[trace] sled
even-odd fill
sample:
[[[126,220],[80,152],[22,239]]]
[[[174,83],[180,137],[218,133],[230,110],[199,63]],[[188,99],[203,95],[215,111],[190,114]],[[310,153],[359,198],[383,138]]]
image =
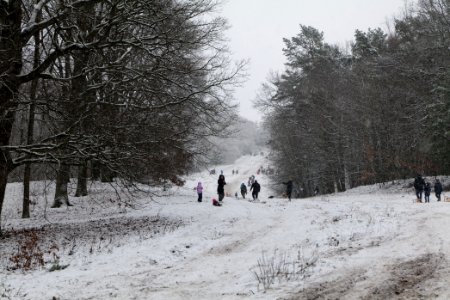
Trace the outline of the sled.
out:
[[[420,198],[417,198],[412,201],[415,203],[423,203]]]

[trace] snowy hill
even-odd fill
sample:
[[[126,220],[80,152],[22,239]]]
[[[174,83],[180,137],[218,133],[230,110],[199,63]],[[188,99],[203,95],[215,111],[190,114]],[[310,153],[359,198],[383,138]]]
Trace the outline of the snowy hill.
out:
[[[449,299],[450,264],[448,258],[450,251],[450,202],[437,203],[433,195],[430,204],[413,203],[414,192],[405,188],[406,182],[382,188],[375,186],[363,187],[339,194],[288,201],[282,198],[267,199],[271,193],[268,178],[256,174],[258,167],[268,165],[263,156],[244,156],[231,165],[215,167],[218,174],[210,175],[208,171],[190,175],[184,187],[173,189],[164,195],[162,191],[150,191],[159,195],[151,198],[142,194],[131,202],[116,197],[115,191],[108,187],[92,186],[90,196],[80,199],[71,199],[74,207],[55,209],[45,209],[45,195],[38,192],[42,183],[35,183],[33,218],[27,221],[20,220],[21,184],[8,185],[5,215],[9,236],[0,240],[0,299],[108,299],[340,299],[373,298],[377,299],[432,298]],[[14,270],[9,258],[18,253],[18,246],[27,234],[26,228],[36,227],[40,249],[44,254],[45,265],[28,271]],[[262,185],[261,202],[252,202],[234,198],[234,191],[253,174]],[[227,180],[226,191],[233,197],[226,197],[222,207],[211,206],[211,198],[216,197],[217,179],[221,169]],[[204,202],[198,204],[194,188],[199,180],[205,185]],[[60,270],[48,271],[53,266],[60,266]],[[240,174],[231,174],[236,168]],[[52,195],[51,187],[47,194]]]

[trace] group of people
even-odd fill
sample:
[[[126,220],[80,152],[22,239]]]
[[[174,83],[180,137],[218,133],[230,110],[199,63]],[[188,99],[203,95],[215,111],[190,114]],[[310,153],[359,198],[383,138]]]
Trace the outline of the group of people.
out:
[[[225,196],[225,184],[226,186],[225,176],[222,174],[220,174],[217,183],[217,188],[218,200],[214,199],[213,200],[213,205],[217,206],[221,206],[223,200]],[[261,187],[257,180],[254,180],[251,185],[250,190],[252,193],[252,197],[255,201],[256,200],[258,199],[258,195],[261,189]],[[196,189],[198,197],[198,202],[202,202],[203,196],[203,187],[201,182],[200,181],[195,189]],[[247,186],[243,182],[240,187],[242,197],[243,197],[244,200],[247,193]],[[237,192],[236,195],[237,197]]]
[[[247,187],[250,187],[250,191],[252,192],[252,196],[253,200],[259,200],[258,196],[261,190],[261,187],[253,174],[248,180],[248,186],[243,181],[240,186],[240,192],[243,199],[245,199],[248,192]],[[213,205],[221,206],[223,200],[225,196],[225,186],[226,184],[225,177],[222,170],[217,182],[217,188],[218,200],[213,199]],[[293,182],[291,178],[287,181],[281,183],[286,185],[286,195],[290,202],[291,201],[293,189]],[[196,189],[198,196],[198,202],[202,202],[203,187],[201,183],[202,182],[198,182]],[[314,195],[318,194],[318,187],[316,187],[314,191]],[[238,193],[235,193],[236,198]]]
[[[221,206],[223,200],[225,196],[225,192],[224,187],[226,184],[225,180],[225,176],[223,175],[223,171],[221,171],[221,175],[220,176],[219,174],[217,191],[218,195],[218,201],[217,199],[213,199],[213,205],[217,206]],[[198,182],[196,189],[198,197],[198,202],[202,202],[203,194],[203,187],[201,182]]]
[[[424,195],[425,200],[425,204],[430,202],[431,187],[431,183],[427,181],[419,174],[414,181],[414,186],[418,202],[419,200],[421,203]],[[217,184],[218,201],[215,199],[213,199],[213,205],[221,206],[221,204],[225,196],[225,186],[226,184],[225,177],[222,170],[219,176]],[[249,179],[248,184],[252,193],[253,200],[258,200],[258,195],[261,191],[261,187],[253,174]],[[441,195],[443,188],[441,183],[439,179],[436,179],[434,185],[434,190],[437,201],[441,201]],[[286,185],[286,195],[290,202],[291,201],[293,189],[293,182],[291,178],[287,181],[281,183]],[[202,202],[203,194],[203,187],[201,182],[198,182],[196,189],[198,196],[198,202]],[[245,199],[247,192],[247,185],[243,182],[240,186],[240,190],[242,198]],[[317,195],[319,192],[318,186],[314,190],[314,195]]]
[[[252,182],[251,180],[250,191],[252,191],[252,196],[253,200],[258,200],[258,195],[261,189],[261,187],[260,185],[254,177],[253,178]],[[247,187],[244,182],[242,182],[240,188],[241,194],[244,200],[247,193]]]
[[[430,182],[426,181],[420,174],[415,178],[414,182],[414,186],[416,194],[417,200],[421,202],[422,202],[422,197],[424,194],[425,202],[426,203],[430,203],[431,186]],[[436,179],[434,185],[434,190],[437,201],[441,201],[442,185],[439,179]]]

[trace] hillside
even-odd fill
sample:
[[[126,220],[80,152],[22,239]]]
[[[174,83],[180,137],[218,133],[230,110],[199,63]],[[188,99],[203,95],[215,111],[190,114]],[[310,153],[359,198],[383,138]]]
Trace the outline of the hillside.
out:
[[[152,196],[141,193],[137,199],[118,198],[114,190],[106,186],[91,185],[91,195],[82,199],[71,199],[74,207],[55,209],[45,209],[46,197],[38,192],[42,182],[35,182],[33,218],[27,221],[20,220],[20,184],[8,184],[5,220],[9,235],[0,241],[0,299],[95,299],[343,299],[366,298],[377,299],[432,298],[449,299],[450,264],[447,257],[450,252],[450,202],[437,203],[433,195],[430,204],[413,203],[414,192],[406,187],[406,182],[393,185],[361,187],[344,193],[289,201],[283,198],[268,199],[270,192],[268,179],[264,176],[256,176],[262,187],[260,202],[254,202],[227,196],[222,207],[211,206],[211,198],[215,196],[217,176],[206,171],[189,176],[184,187],[163,191],[151,190]],[[14,270],[9,258],[18,253],[18,246],[27,233],[27,228],[36,228],[39,249],[44,253],[45,265],[28,271]],[[224,172],[230,194],[262,165],[268,165],[263,156],[244,156],[231,165],[216,166],[216,170]],[[204,202],[198,203],[193,188],[199,180],[205,185]],[[52,266],[59,266],[62,270],[48,271]],[[50,186],[46,195],[53,195]],[[237,168],[240,174],[231,175]]]

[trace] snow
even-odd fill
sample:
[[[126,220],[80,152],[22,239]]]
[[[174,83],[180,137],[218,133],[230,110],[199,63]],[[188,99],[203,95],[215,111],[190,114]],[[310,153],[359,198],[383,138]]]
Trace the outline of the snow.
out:
[[[414,191],[406,186],[412,180],[380,185],[359,187],[343,193],[302,199],[268,198],[273,193],[268,177],[255,174],[258,167],[269,165],[264,155],[244,156],[231,165],[216,166],[216,176],[206,171],[188,176],[184,187],[174,188],[167,192],[150,190],[160,196],[134,195],[134,199],[119,198],[112,188],[95,184],[90,187],[90,196],[70,199],[75,206],[51,209],[46,206],[46,197],[51,200],[52,184],[33,182],[34,202],[31,220],[20,220],[21,183],[8,184],[3,225],[11,235],[0,240],[0,299],[115,299],[281,299],[428,298],[449,299],[450,264],[447,257],[450,252],[450,202],[437,202],[432,194],[431,203],[414,203]],[[45,253],[45,265],[28,271],[11,269],[12,263],[8,260],[17,251],[23,229],[39,228],[40,249]],[[253,202],[233,197],[241,182],[247,182],[250,175],[255,175],[262,188],[259,201]],[[211,199],[216,196],[217,178],[222,169],[226,178],[226,193],[233,196],[225,197],[223,207],[211,206]],[[277,274],[269,287],[259,283],[255,274],[264,279],[261,270],[271,274],[270,266],[274,270],[291,272],[292,274]],[[59,265],[68,267],[57,271],[48,271],[55,261],[47,252],[54,243],[58,247]],[[198,203],[194,188],[200,180],[204,187],[204,202]],[[48,185],[47,192],[42,192],[43,185]],[[231,171],[237,169],[240,173],[234,176]]]

